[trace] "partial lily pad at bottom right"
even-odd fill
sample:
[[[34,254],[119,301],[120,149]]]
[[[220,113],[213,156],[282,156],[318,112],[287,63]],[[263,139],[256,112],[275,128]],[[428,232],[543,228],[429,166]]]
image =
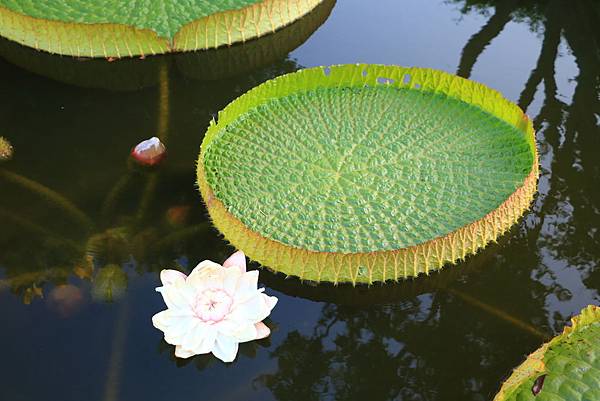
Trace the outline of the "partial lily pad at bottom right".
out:
[[[518,367],[503,385],[493,401],[600,401],[600,308],[595,306],[588,306],[577,316],[572,319],[572,325],[565,328],[562,334],[556,337],[529,356],[523,364]]]

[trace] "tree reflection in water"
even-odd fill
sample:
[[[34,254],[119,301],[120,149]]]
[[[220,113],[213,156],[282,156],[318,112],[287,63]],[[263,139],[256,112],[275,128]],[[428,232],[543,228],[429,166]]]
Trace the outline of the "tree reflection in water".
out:
[[[540,183],[540,194],[535,209],[535,227],[528,237],[537,243],[537,251],[542,264],[535,275],[547,284],[556,282],[560,274],[580,275],[594,292],[600,289],[598,263],[600,213],[596,205],[600,204],[600,192],[597,185],[600,173],[597,155],[600,144],[599,114],[600,42],[600,3],[592,0],[565,3],[559,0],[534,1],[530,0],[494,2],[493,1],[454,1],[463,5],[463,12],[469,12],[475,8],[494,9],[494,14],[479,32],[472,37],[463,52],[458,73],[468,78],[475,62],[483,50],[511,19],[528,22],[533,30],[541,35],[542,43],[539,57],[520,95],[518,105],[525,110],[530,107],[537,92],[543,85],[543,105],[534,120],[541,152],[542,175]],[[557,83],[556,64],[563,44],[572,56],[578,68],[574,92],[570,102],[560,95]],[[569,298],[569,290],[554,288],[558,300]],[[587,286],[580,284],[581,290]]]
[[[508,245],[490,255],[487,251],[469,260],[486,257],[486,268],[467,278],[458,276],[445,287],[394,301],[388,297],[385,304],[359,308],[331,303],[324,304],[317,324],[312,332],[292,331],[272,353],[278,364],[276,372],[258,377],[257,382],[271,390],[279,401],[306,400],[490,400],[503,379],[498,372],[506,374],[543,341],[530,332],[501,320],[474,304],[473,300],[495,306],[504,313],[550,336],[561,328],[572,314],[598,294],[600,287],[600,271],[597,267],[599,243],[600,166],[598,162],[600,103],[599,97],[600,59],[600,2],[589,0],[566,2],[560,0],[532,1],[507,0],[499,1],[453,0],[465,13],[480,12],[490,16],[488,21],[464,46],[457,73],[468,78],[480,56],[510,21],[525,22],[542,37],[540,55],[517,101],[524,110],[530,108],[535,97],[543,95],[542,107],[534,118],[539,144],[542,168],[539,194],[530,213],[502,241]],[[558,93],[556,65],[562,46],[566,46],[579,68],[573,97],[570,102]]]
[[[256,377],[255,385],[269,389],[278,401],[341,400],[404,400],[409,401],[490,400],[504,377],[543,341],[537,332],[549,337],[564,326],[566,320],[594,297],[600,287],[600,271],[597,267],[600,194],[596,186],[599,181],[598,140],[600,53],[600,3],[589,0],[503,1],[447,0],[460,6],[464,13],[482,12],[490,18],[465,44],[458,66],[458,73],[469,78],[482,52],[494,49],[493,42],[513,20],[526,23],[541,37],[541,52],[516,102],[527,111],[540,98],[542,107],[532,116],[537,130],[542,166],[540,192],[530,213],[496,244],[456,268],[448,268],[424,280],[437,284],[420,286],[423,280],[369,290],[368,300],[353,292],[348,303],[343,289],[331,288],[326,298],[315,289],[279,283],[265,272],[261,275],[272,288],[321,301],[320,316],[311,330],[293,329],[288,333],[274,332],[272,349],[268,343],[247,345],[239,351],[251,357],[264,346],[269,348],[274,363],[273,372]],[[38,207],[15,191],[1,199],[0,221],[15,228],[0,233],[0,262],[7,280],[0,282],[0,290],[7,285],[29,302],[45,284],[65,285],[73,274],[88,281],[92,274],[88,265],[81,264],[89,234],[99,234],[101,248],[106,250],[102,263],[123,266],[135,254],[139,269],[156,270],[185,253],[191,261],[206,258],[222,261],[227,252],[213,231],[202,244],[188,244],[187,229],[206,229],[207,219],[199,207],[186,224],[177,224],[156,232],[156,224],[172,206],[197,205],[197,192],[186,184],[193,181],[193,165],[200,133],[210,115],[242,92],[267,79],[299,68],[294,61],[283,59],[249,75],[221,82],[199,83],[179,79],[172,85],[183,94],[173,98],[171,121],[179,132],[194,132],[192,140],[180,135],[170,143],[173,165],[163,168],[156,196],[146,218],[135,220],[139,185],[133,185],[127,201],[107,210],[112,219],[97,219],[101,222],[89,233],[66,230],[64,218],[47,215],[47,207]],[[26,145],[44,126],[62,126],[58,116],[44,109],[45,121],[23,121],[15,134],[17,151],[27,150],[30,159],[42,159],[48,150],[26,149]],[[579,68],[572,99],[567,99],[559,93],[557,61],[566,48]],[[103,141],[91,144],[98,150],[105,142],[99,133],[82,142],[80,133],[74,130],[46,145],[52,149],[86,148],[96,136]],[[104,175],[115,179],[125,170],[107,152]],[[128,150],[133,143],[126,135],[134,127],[120,126],[110,129],[121,130],[113,146]],[[70,194],[87,214],[93,214],[99,204],[87,201],[87,194]],[[203,369],[214,361],[201,356],[193,360],[176,362],[179,367],[191,364]],[[167,241],[169,233],[175,235],[166,247],[136,247],[151,242],[147,239]],[[112,184],[99,179],[90,185],[108,195]],[[88,115],[87,127],[101,126],[106,116]],[[29,100],[13,87],[14,103],[22,108]],[[139,110],[151,109],[154,104],[139,97]],[[147,174],[135,174],[134,180],[145,182]],[[130,223],[131,229],[124,232],[114,230]],[[87,172],[96,168],[81,162]],[[172,349],[161,342],[162,353]],[[185,161],[185,169],[175,161]],[[28,218],[15,221],[16,215]]]

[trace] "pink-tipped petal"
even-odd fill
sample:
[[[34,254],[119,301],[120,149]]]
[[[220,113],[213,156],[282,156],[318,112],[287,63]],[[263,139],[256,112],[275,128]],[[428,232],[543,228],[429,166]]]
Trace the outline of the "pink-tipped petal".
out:
[[[175,347],[175,356],[179,358],[186,359],[191,357],[195,355],[195,353],[189,350],[187,350],[178,345],[178,346]]]
[[[255,329],[256,327],[257,334],[256,338],[257,340],[265,338],[269,336],[271,332],[268,326],[262,322],[260,322],[255,324]]]
[[[188,277],[185,274],[176,270],[166,269],[161,271],[160,276],[161,281],[163,285],[173,285],[179,280],[184,280]]]
[[[264,294],[264,288],[258,288],[258,271],[245,272],[245,255],[241,252],[237,252],[225,262],[223,266],[207,260],[200,263],[187,277],[182,273],[175,270],[166,270],[160,273],[163,286],[156,289],[163,297],[168,309],[153,316],[152,321],[155,327],[164,332],[164,340],[169,344],[176,346],[175,354],[179,358],[188,358],[196,354],[203,354],[211,352],[219,359],[225,362],[231,362],[236,358],[239,343],[265,338],[270,335],[270,330],[262,321],[270,314],[278,299]]]
[[[241,270],[242,274],[246,272],[246,259],[245,255],[242,251],[238,251],[233,254],[223,263],[223,267],[227,268],[230,267],[237,267]]]

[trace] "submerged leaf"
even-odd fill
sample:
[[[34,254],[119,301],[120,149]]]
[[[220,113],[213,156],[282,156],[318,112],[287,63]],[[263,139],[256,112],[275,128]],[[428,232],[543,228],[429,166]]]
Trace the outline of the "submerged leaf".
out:
[[[122,297],[127,289],[128,281],[127,275],[119,265],[107,265],[99,270],[93,281],[92,292],[93,299],[108,302],[112,302]]]

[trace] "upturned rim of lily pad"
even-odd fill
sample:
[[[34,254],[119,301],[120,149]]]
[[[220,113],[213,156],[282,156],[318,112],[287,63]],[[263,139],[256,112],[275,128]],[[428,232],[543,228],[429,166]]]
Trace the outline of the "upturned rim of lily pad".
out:
[[[162,36],[152,29],[144,29],[120,23],[84,23],[34,17],[0,6],[0,35],[23,45],[47,52],[78,57],[102,58],[116,58],[153,55],[218,48],[253,39],[275,31],[295,21],[308,13],[320,4],[322,0],[261,0],[238,9],[227,9],[197,19],[183,25],[171,36]]]
[[[600,326],[600,307],[593,305],[589,305],[582,310],[579,315],[572,317],[570,326],[566,326],[561,334],[553,338],[527,357],[525,361],[513,371],[509,378],[504,382],[500,390],[494,398],[494,401],[501,401],[514,400],[516,395],[520,401],[522,396],[534,398],[543,394],[545,382],[556,379],[556,376],[562,372],[555,372],[547,366],[550,361],[546,360],[553,357],[546,354],[564,346],[568,347],[571,342],[580,342],[585,340],[575,337],[593,326]],[[572,358],[581,358],[581,355],[572,355],[564,354],[564,361],[568,361]],[[549,396],[554,400],[560,399],[552,392]],[[594,354],[593,347],[590,347],[590,355]]]
[[[212,121],[202,143],[197,169],[198,185],[214,225],[233,246],[246,252],[249,257],[266,267],[278,272],[305,280],[336,283],[349,282],[353,284],[395,281],[430,273],[448,264],[456,263],[494,241],[515,224],[529,207],[537,190],[537,180],[539,175],[538,156],[532,122],[518,106],[505,98],[498,92],[482,84],[441,71],[424,68],[361,64],[311,68],[285,75],[262,84],[229,104],[218,116],[218,121]],[[476,107],[513,127],[523,135],[530,149],[532,163],[522,183],[497,207],[482,217],[446,234],[415,245],[397,249],[367,252],[317,251],[295,247],[273,239],[251,229],[231,212],[231,205],[226,205],[216,196],[207,179],[205,156],[210,143],[230,124],[236,121],[238,117],[270,100],[319,89],[347,87],[352,88],[377,87],[382,85],[400,89],[408,89],[443,95]]]
[[[302,17],[275,32],[245,42],[213,49],[147,57],[143,60],[135,58],[124,58],[108,62],[103,58],[92,59],[84,57],[67,57],[36,50],[0,36],[0,57],[24,69],[45,77],[72,85],[83,87],[107,89],[117,91],[129,91],[158,85],[164,68],[178,73],[197,81],[213,81],[228,78],[266,66],[280,60],[307,40],[328,18],[337,0],[323,0],[319,5]]]

